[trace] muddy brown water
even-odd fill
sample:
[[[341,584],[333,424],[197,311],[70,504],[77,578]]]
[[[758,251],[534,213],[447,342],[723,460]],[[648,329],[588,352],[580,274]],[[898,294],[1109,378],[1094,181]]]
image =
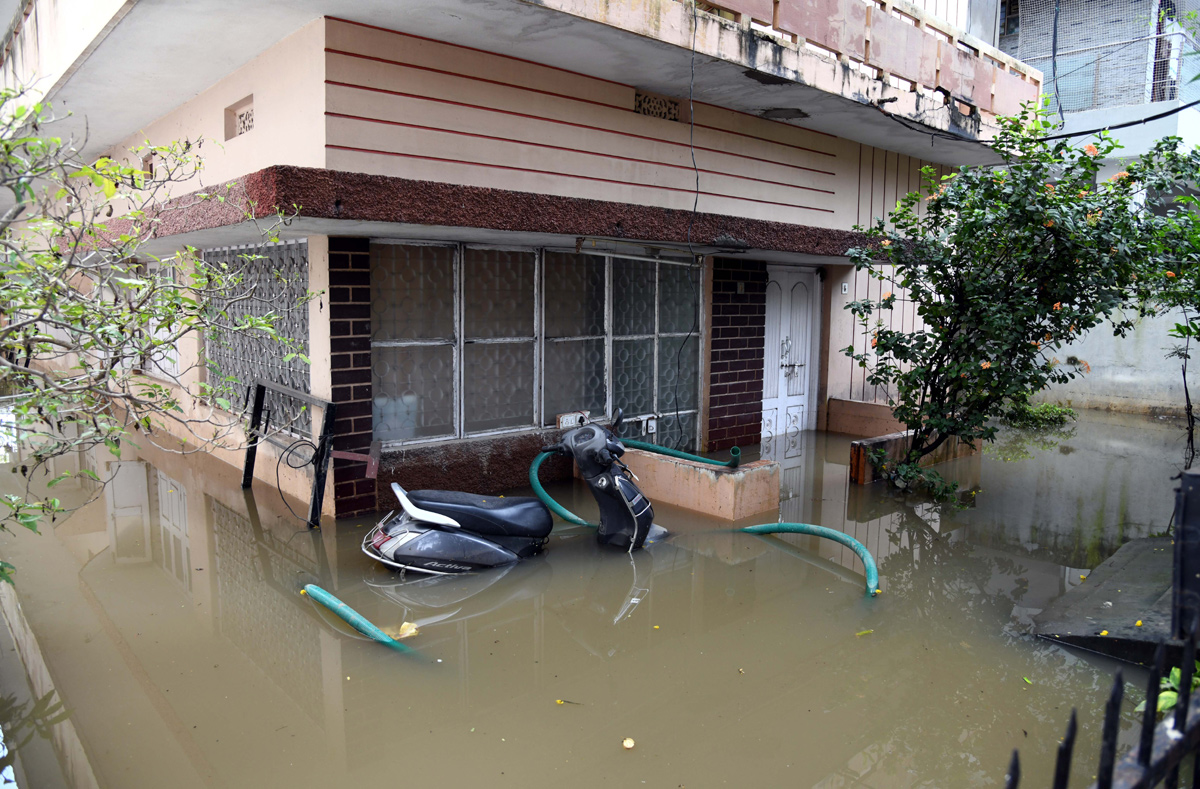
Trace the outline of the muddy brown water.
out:
[[[1181,447],[1179,427],[1158,420],[1087,413],[1054,440],[1009,434],[982,456],[958,462],[951,473],[979,489],[972,508],[947,514],[847,482],[848,438],[808,433],[763,449],[783,465],[782,518],[842,529],[866,544],[878,560],[884,595],[866,599],[861,565],[850,550],[816,538],[734,535],[726,524],[660,505],[657,520],[675,536],[633,556],[598,548],[589,532],[562,527],[544,556],[480,576],[424,581],[376,566],[358,550],[368,520],[332,522],[310,533],[267,484],[243,496],[238,470],[207,457],[126,451],[114,486],[103,492],[55,489],[67,501],[94,500],[41,534],[4,535],[0,554],[18,567],[16,588],[0,590],[10,629],[0,644],[0,716],[8,743],[19,743],[15,780],[29,787],[323,787],[400,785],[434,781],[451,786],[843,787],[999,786],[1014,746],[1020,749],[1028,785],[1048,785],[1056,747],[1072,707],[1079,707],[1081,729],[1073,785],[1086,786],[1094,774],[1100,717],[1116,664],[1025,636],[1030,618],[1128,540],[1165,530]],[[382,627],[418,623],[411,656],[356,638],[297,592],[307,582],[319,583]],[[29,738],[35,700],[62,701],[67,717]],[[551,491],[582,516],[596,511],[583,488],[564,486]],[[1137,688],[1126,698],[1122,740],[1132,742]]]

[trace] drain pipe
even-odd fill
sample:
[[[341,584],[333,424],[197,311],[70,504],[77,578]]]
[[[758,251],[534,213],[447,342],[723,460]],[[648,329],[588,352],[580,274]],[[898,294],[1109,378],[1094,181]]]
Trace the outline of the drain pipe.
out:
[[[758,535],[785,533],[806,534],[838,542],[852,549],[863,562],[866,576],[866,589],[869,596],[873,597],[881,593],[876,563],[867,548],[854,538],[842,532],[816,525],[799,523],[768,523],[729,530],[733,532],[742,532]],[[598,528],[598,524],[586,521],[563,507],[550,496],[541,484],[538,475],[542,462],[555,453],[542,451],[531,464],[529,478],[536,496],[552,511],[565,520],[576,525]],[[669,449],[661,453],[688,458],[706,459]],[[626,445],[655,446],[623,440]],[[729,463],[736,464],[740,455],[739,451]],[[708,461],[720,465],[730,465],[714,461]],[[658,451],[664,448],[654,447]]]

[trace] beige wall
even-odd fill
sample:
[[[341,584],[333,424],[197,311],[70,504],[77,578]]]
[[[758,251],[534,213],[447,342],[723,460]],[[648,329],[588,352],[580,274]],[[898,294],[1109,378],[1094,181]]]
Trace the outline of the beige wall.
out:
[[[155,146],[183,140],[204,140],[200,153],[205,165],[199,179],[179,185],[172,190],[175,195],[219,184],[271,165],[282,164],[312,167],[324,167],[324,126],[322,115],[324,96],[324,62],[319,55],[324,45],[324,22],[318,18],[183,105],[128,137],[108,155],[126,159],[128,150],[148,140]],[[225,141],[225,109],[252,94],[255,117],[253,130]]]
[[[36,0],[29,9],[29,13],[18,22],[9,50],[0,69],[0,79],[6,87],[29,87],[35,99],[43,96],[70,74],[102,39],[108,29],[122,18],[132,4],[123,0]],[[0,24],[7,24],[9,20],[1,20]]]
[[[688,144],[689,124],[634,113],[634,88],[522,61],[393,32],[330,19],[327,23],[327,166],[332,169],[685,209],[692,208],[694,180]],[[898,183],[915,183],[916,159],[883,152],[850,141],[699,103],[695,108],[696,163],[701,170],[699,210],[821,227],[849,229],[886,203]],[[686,96],[680,105],[686,117]]]

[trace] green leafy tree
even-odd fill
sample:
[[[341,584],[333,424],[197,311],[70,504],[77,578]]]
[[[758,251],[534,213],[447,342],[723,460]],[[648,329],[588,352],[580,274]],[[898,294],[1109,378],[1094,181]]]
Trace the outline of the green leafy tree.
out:
[[[240,419],[230,413],[242,404],[238,384],[200,360],[190,367],[182,362],[177,348],[188,339],[241,332],[262,341],[264,354],[284,354],[276,328],[279,311],[300,305],[272,305],[269,309],[249,308],[261,299],[247,271],[262,259],[251,251],[234,262],[208,262],[190,247],[163,258],[145,253],[165,216],[207,200],[244,204],[251,221],[255,213],[235,184],[169,201],[171,188],[196,176],[202,165],[196,143],[147,146],[130,153],[129,163],[106,157],[83,161],[72,142],[54,136],[51,108],[43,104],[23,105],[20,91],[0,90],[0,192],[10,196],[0,220],[0,386],[14,439],[22,442],[24,461],[13,470],[26,478],[22,493],[0,495],[0,529],[18,525],[35,531],[42,519],[64,511],[52,489],[72,474],[47,475],[47,463],[60,456],[104,446],[117,458],[123,441],[153,441],[180,451],[195,451],[230,442],[240,434]],[[272,239],[286,218],[276,213],[259,228],[264,242]],[[102,468],[77,472],[103,483]],[[0,579],[8,580],[10,566],[0,561]]]
[[[969,442],[994,440],[997,420],[1031,394],[1087,371],[1086,361],[1057,359],[1056,350],[1109,319],[1116,334],[1123,335],[1144,310],[1150,290],[1147,275],[1176,253],[1172,246],[1192,228],[1191,213],[1163,210],[1173,186],[1193,179],[1199,168],[1195,155],[1178,151],[1178,140],[1165,140],[1126,170],[1105,181],[1098,179],[1100,162],[1119,146],[1105,135],[1082,147],[1045,139],[1052,127],[1042,114],[1031,110],[1019,118],[1002,118],[992,147],[1003,163],[995,168],[965,168],[942,178],[931,168],[923,170],[923,189],[905,196],[890,217],[865,231],[871,243],[849,253],[856,266],[894,287],[879,299],[865,299],[848,304],[869,339],[869,349],[844,351],[868,371],[867,382],[884,388],[894,415],[913,432],[905,458],[889,470],[895,480],[946,493],[939,476],[919,470],[919,461],[954,436]],[[914,330],[892,329],[884,316],[896,307],[900,294],[913,301],[920,323]]]
[[[1173,255],[1156,268],[1148,268],[1145,274],[1152,288],[1153,302],[1159,311],[1177,318],[1168,332],[1169,336],[1179,341],[1168,349],[1168,357],[1179,360],[1183,388],[1186,441],[1183,460],[1185,469],[1191,469],[1196,457],[1196,417],[1190,393],[1189,366],[1195,343],[1200,341],[1200,225],[1196,220],[1197,202],[1194,197],[1184,194],[1174,198],[1175,210],[1168,213],[1168,229],[1173,239]]]

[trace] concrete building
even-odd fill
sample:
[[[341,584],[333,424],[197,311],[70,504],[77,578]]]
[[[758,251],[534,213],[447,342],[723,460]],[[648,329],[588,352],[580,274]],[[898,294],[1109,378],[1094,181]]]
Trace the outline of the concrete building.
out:
[[[381,481],[500,490],[523,483],[531,457],[553,436],[561,415],[585,410],[597,418],[623,407],[632,432],[679,447],[719,450],[816,428],[873,435],[891,426],[890,414],[840,348],[862,342],[842,306],[881,287],[847,264],[855,227],[884,215],[918,182],[919,169],[988,162],[995,118],[1038,96],[1043,75],[993,46],[998,9],[962,0],[919,6],[885,0],[724,0],[720,3],[607,3],[591,0],[397,2],[296,0],[287,4],[205,0],[184,4],[155,0],[30,0],[21,4],[2,49],[7,84],[29,84],[74,114],[61,125],[86,137],[85,155],[117,155],[139,141],[206,140],[206,170],[178,194],[233,182],[236,204],[208,202],[163,215],[160,236],[145,248],[160,254],[188,243],[217,258],[259,238],[240,210],[296,206],[299,213],[268,257],[323,294],[285,325],[307,347],[312,366],[259,358],[234,343],[212,356],[245,380],[264,376],[338,405],[335,446],[355,452],[383,442]],[[376,509],[376,485],[359,462],[336,460],[326,510],[337,516]],[[178,386],[195,387],[200,373],[155,372]],[[284,487],[304,497],[305,478],[285,470]],[[260,475],[274,482],[275,462],[259,462]],[[199,337],[181,355],[200,353]]]
[[[1006,52],[1044,72],[1046,94],[1064,122],[1063,133],[1078,134],[1082,145],[1100,129],[1107,129],[1124,146],[1102,167],[1101,178],[1123,170],[1123,161],[1140,156],[1162,137],[1179,136],[1189,148],[1200,143],[1200,109],[1190,106],[1200,98],[1200,60],[1189,55],[1200,49],[1185,23],[1185,15],[1200,8],[1196,3],[1170,0],[1134,0],[1130,2],[1063,0],[1057,5],[1051,0],[1004,0],[998,45]],[[1052,387],[1041,398],[1081,407],[1156,414],[1183,414],[1184,398],[1179,359],[1166,359],[1166,350],[1176,344],[1166,333],[1179,319],[1176,315],[1144,320],[1126,339],[1115,339],[1103,325],[1059,354],[1086,362],[1087,373],[1066,384]]]

